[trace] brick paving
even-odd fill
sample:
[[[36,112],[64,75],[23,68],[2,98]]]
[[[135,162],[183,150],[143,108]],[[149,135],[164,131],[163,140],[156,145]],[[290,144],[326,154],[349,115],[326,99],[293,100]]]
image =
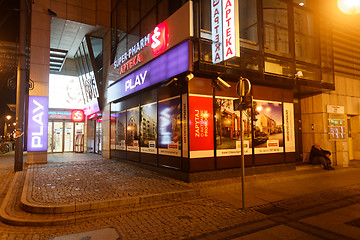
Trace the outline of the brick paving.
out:
[[[44,205],[72,204],[71,198],[67,193],[81,201],[91,201],[103,195],[107,199],[165,195],[169,192],[181,193],[190,191],[212,189],[226,191],[226,186],[239,183],[239,179],[216,181],[194,184],[188,184],[160,176],[155,173],[122,163],[98,158],[91,161],[85,158],[78,161],[73,161],[61,164],[59,160],[45,165],[31,166],[27,170],[15,175],[12,171],[11,162],[0,157],[0,203],[4,201],[5,193],[13,188],[13,194],[7,195],[9,205],[6,209],[10,214],[14,214],[26,221],[32,219],[34,223],[48,221],[53,225],[59,220],[65,220],[58,226],[47,225],[37,226],[13,226],[0,222],[0,239],[48,239],[58,236],[111,227],[115,227],[123,239],[242,239],[262,239],[266,237],[270,239],[282,239],[273,237],[269,233],[284,231],[295,233],[303,239],[322,239],[321,235],[329,239],[360,239],[350,235],[332,232],[333,229],[324,229],[299,221],[303,218],[307,218],[336,209],[346,207],[351,207],[360,202],[360,184],[354,184],[301,195],[255,206],[243,210],[236,206],[208,195],[190,195],[184,199],[179,193],[171,198],[167,198],[124,206],[109,207],[77,212],[50,214],[36,214],[23,211],[20,207],[20,200],[22,193],[22,185],[25,181],[26,174],[29,174],[29,182],[31,186],[26,192],[26,196]],[[275,183],[280,182],[278,176],[288,176],[295,173],[282,173],[273,179],[268,175],[264,175],[265,180]],[[332,177],[331,173],[325,172],[322,179]],[[303,174],[294,179],[306,180]],[[18,179],[10,186],[14,177]],[[315,170],[316,174],[324,172]],[[256,175],[253,180],[260,178]],[[70,220],[66,225],[66,219]]]

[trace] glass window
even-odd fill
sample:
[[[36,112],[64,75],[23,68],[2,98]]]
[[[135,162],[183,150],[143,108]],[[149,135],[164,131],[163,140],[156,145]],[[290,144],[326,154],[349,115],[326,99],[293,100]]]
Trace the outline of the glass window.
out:
[[[258,49],[257,45],[258,41],[257,26],[257,18],[256,1],[250,0],[240,0],[239,3],[240,7],[239,11],[240,19],[240,36],[241,40],[248,40],[246,41],[242,41],[241,46],[244,47],[254,49]]]
[[[141,18],[143,18],[155,5],[157,1],[155,0],[141,0]]]
[[[313,18],[312,14],[301,9],[296,7],[294,10],[294,20],[295,42],[295,51],[296,59],[308,62],[314,63],[318,63],[318,55],[315,46],[314,27]]]
[[[128,0],[128,6],[127,10],[128,14],[128,30],[132,29],[139,21],[140,19],[140,5],[139,0]]]
[[[289,42],[288,19],[288,13],[287,4],[278,0],[277,1],[271,0],[263,0],[263,8],[264,30],[265,43],[264,47],[265,51],[274,54],[286,56],[289,56]]]
[[[201,28],[202,30],[211,31],[211,3],[210,5],[211,1],[209,0],[201,0]]]
[[[167,18],[169,15],[169,4],[167,0],[162,0],[158,5],[158,17],[157,21],[158,23],[162,22],[167,19]]]
[[[154,28],[157,24],[156,23],[156,9],[154,9],[150,12],[149,12],[147,16],[141,22],[141,37],[143,37],[152,32]]]
[[[293,76],[292,72],[294,71],[292,69],[293,63],[290,62],[286,60],[277,59],[268,57],[265,57],[265,61],[264,65],[265,69],[265,72],[270,73],[288,76],[291,77]]]

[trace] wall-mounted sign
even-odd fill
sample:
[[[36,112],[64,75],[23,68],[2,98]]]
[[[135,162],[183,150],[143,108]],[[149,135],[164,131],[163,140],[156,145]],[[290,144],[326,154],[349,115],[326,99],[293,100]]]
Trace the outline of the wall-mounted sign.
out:
[[[346,116],[345,114],[337,113],[329,113],[328,122],[328,128],[329,140],[339,140],[346,139],[347,137],[346,132]]]
[[[72,109],[71,116],[71,120],[74,122],[83,122],[85,118],[85,115],[83,110],[79,109],[74,109],[73,111]]]
[[[327,113],[334,113],[343,114],[345,113],[344,108],[344,106],[328,105],[327,106]]]
[[[212,57],[213,63],[218,63],[231,58],[236,57],[240,57],[240,49],[239,26],[239,17],[238,0],[211,0],[212,36],[213,43],[212,50]]]
[[[109,86],[108,91],[108,102],[111,102],[125,96],[165,80],[171,77],[181,73],[189,70],[189,44],[187,40],[174,48],[163,54],[148,64],[140,68],[126,77],[119,81]]]
[[[141,67],[150,61],[184,41],[193,36],[193,1],[189,1],[163,22],[154,27],[153,31],[145,36],[138,42],[124,52],[117,56],[110,70],[108,77],[109,81],[117,81],[122,78]]]
[[[48,119],[57,119],[68,120],[66,119],[70,120],[71,118],[71,111],[57,111],[53,109],[51,110],[49,109],[48,115]]]
[[[28,123],[27,146],[27,152],[40,151],[47,151],[47,139],[48,133],[47,135],[48,125],[48,97],[42,96],[29,96],[28,117]]]

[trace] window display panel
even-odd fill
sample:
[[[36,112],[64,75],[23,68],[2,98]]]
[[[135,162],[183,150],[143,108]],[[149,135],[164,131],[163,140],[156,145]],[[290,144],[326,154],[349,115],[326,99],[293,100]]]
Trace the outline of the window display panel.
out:
[[[155,154],[157,154],[156,142],[157,132],[157,104],[155,103],[152,103],[141,106],[141,125],[140,132],[141,136],[140,141],[141,152]]]
[[[126,111],[121,111],[116,114],[116,126],[115,147],[116,150],[126,150]]]
[[[283,152],[284,148],[283,133],[283,116],[282,118],[283,111],[283,107],[281,102],[276,102],[262,101],[254,100],[254,115],[253,119],[254,123],[254,148],[255,154],[274,153]]]
[[[131,151],[138,152],[139,150],[139,107],[134,107],[136,108],[128,109],[126,113],[127,114],[126,118],[127,122],[126,147],[127,151]]]
[[[159,101],[158,105],[159,137],[158,135],[159,140],[158,142],[159,154],[174,156],[181,156],[181,101],[180,96],[175,97]]]
[[[215,109],[216,147],[216,152],[217,156],[222,156],[241,155],[241,146],[240,123],[240,111],[234,111],[234,100],[237,100],[239,98],[225,97],[216,97],[215,105]],[[243,111],[243,120],[244,142],[244,154],[248,155],[252,154],[251,124],[251,109]]]

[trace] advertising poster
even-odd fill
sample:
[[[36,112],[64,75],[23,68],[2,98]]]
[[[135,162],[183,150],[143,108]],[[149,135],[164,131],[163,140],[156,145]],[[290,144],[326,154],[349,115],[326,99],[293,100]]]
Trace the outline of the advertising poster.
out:
[[[213,100],[212,96],[200,95],[189,95],[189,112],[190,148],[190,158],[214,157],[214,146],[213,123]]]
[[[140,146],[141,148],[141,152],[155,154],[157,154],[156,142],[157,126],[157,104],[155,103],[145,105],[141,106],[141,126],[140,130],[141,136]]]
[[[222,156],[241,155],[241,146],[240,123],[240,111],[234,111],[233,101],[238,98],[220,97],[216,97],[215,105],[216,143],[216,152],[217,156]],[[243,120],[244,142],[244,154],[248,155],[252,153],[251,126],[251,110],[243,110]]]
[[[254,119],[253,117],[254,125],[254,146],[255,154],[276,153],[283,152],[284,147],[283,134],[283,128],[282,115],[283,111],[282,107],[282,103],[278,102],[260,101],[254,100]]]
[[[116,118],[116,137],[115,139],[116,147],[114,147],[118,150],[126,150],[126,111],[121,111],[123,112],[118,112]]]
[[[283,109],[284,113],[284,126],[285,146],[285,152],[295,152],[295,136],[294,117],[294,107],[293,103],[284,103]]]
[[[158,106],[159,136],[158,135],[159,140],[158,142],[159,154],[174,156],[181,156],[181,104],[180,97],[175,97],[173,98],[167,99],[159,102]]]
[[[127,110],[127,117],[126,115],[127,122],[126,147],[127,151],[131,151],[138,152],[139,150],[139,107],[136,107],[131,109]]]

